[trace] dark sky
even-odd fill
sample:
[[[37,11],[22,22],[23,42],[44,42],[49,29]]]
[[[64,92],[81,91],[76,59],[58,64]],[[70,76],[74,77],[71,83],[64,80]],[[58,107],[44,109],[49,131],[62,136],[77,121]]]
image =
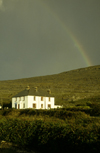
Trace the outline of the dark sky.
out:
[[[79,68],[95,65],[100,65],[100,0],[0,0],[0,80],[7,80],[39,76],[54,74]]]

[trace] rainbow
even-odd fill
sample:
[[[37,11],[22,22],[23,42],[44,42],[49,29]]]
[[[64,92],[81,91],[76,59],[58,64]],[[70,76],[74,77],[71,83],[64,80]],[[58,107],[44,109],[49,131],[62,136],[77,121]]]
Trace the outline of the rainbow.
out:
[[[78,49],[78,50],[83,58],[87,66],[92,66],[93,65],[86,52],[83,47],[77,39],[67,27],[67,32],[74,43],[75,45]],[[64,24],[63,27],[65,26]]]
[[[43,7],[45,7],[46,10],[54,16],[52,17],[56,17],[55,18],[59,23],[65,31],[69,36],[77,48],[82,57],[85,62],[86,66],[92,66],[93,65],[87,54],[82,45],[77,39],[71,31],[67,26],[59,17],[53,10],[46,5],[43,1],[39,0],[39,1]]]

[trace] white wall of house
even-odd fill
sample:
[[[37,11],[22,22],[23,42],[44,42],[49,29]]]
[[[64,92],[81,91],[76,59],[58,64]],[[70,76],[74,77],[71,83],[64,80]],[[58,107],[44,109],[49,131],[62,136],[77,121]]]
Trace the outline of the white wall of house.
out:
[[[31,108],[40,109],[44,109],[55,108],[55,104],[54,106],[55,102],[55,98],[53,97],[49,97],[35,96],[27,96],[23,97],[13,97],[12,100],[12,108],[20,109]]]
[[[26,96],[22,96],[24,97],[13,97],[12,100],[12,108],[15,108],[16,106],[16,109],[21,109],[28,108],[28,97]]]

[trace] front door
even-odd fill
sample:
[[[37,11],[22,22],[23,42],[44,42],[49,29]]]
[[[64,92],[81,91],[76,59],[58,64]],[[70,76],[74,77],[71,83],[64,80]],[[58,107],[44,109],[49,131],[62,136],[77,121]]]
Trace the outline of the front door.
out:
[[[18,109],[20,109],[20,104],[18,104]]]

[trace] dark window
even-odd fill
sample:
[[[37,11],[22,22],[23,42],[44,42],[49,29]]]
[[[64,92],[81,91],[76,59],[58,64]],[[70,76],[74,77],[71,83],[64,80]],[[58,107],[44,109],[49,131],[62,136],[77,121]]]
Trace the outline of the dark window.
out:
[[[36,104],[33,104],[33,108],[36,108]]]
[[[25,103],[23,103],[23,108],[25,108]]]
[[[41,97],[41,101],[43,101],[43,97]]]

